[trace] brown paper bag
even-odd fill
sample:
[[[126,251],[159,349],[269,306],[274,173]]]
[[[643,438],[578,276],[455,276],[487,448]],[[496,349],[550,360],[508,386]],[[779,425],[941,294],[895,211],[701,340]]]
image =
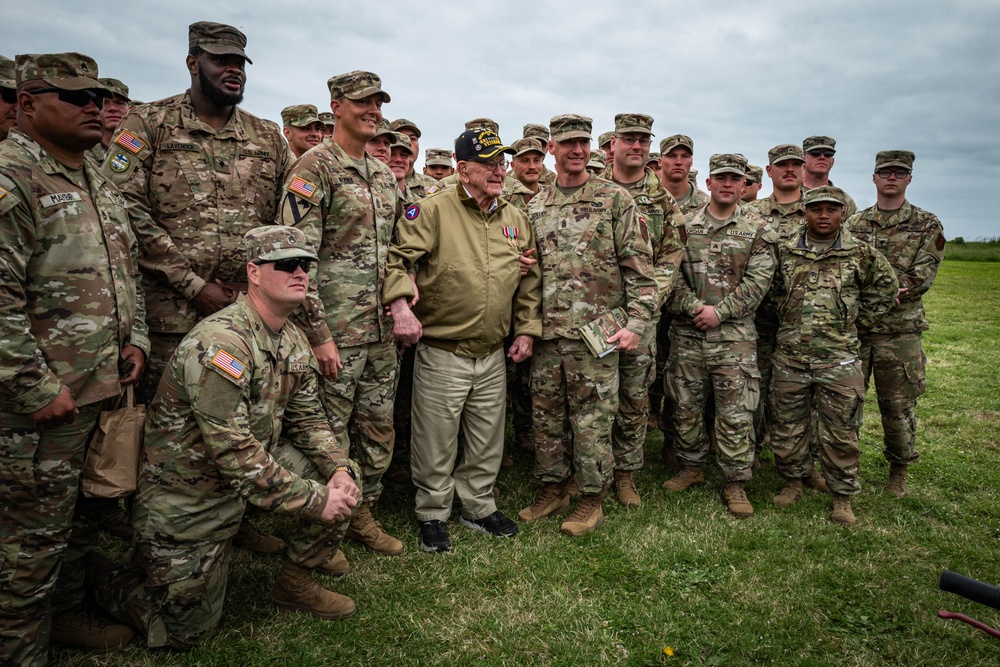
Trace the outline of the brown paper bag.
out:
[[[139,462],[142,449],[145,415],[145,405],[134,405],[134,390],[131,385],[126,388],[124,396],[116,409],[101,411],[97,428],[90,441],[81,478],[81,490],[86,498],[121,498],[136,491]]]

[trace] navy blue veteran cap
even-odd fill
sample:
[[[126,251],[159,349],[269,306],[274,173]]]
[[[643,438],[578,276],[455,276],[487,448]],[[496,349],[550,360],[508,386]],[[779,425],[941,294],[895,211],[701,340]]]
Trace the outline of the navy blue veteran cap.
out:
[[[479,128],[463,132],[455,141],[455,154],[457,161],[472,161],[485,162],[503,153],[514,155],[516,152],[512,147],[504,145],[497,134],[489,129]]]

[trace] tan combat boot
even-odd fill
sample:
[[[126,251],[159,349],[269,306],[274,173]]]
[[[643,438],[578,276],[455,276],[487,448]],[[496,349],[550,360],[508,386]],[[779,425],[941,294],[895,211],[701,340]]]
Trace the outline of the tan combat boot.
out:
[[[523,509],[518,514],[518,520],[529,522],[555,514],[565,513],[570,508],[570,501],[565,483],[546,483],[540,495],[533,505]]]
[[[632,471],[615,471],[614,475],[617,499],[620,504],[626,507],[636,507],[641,505],[641,499],[635,487]]]
[[[52,618],[51,633],[51,640],[61,644],[95,652],[110,652],[125,646],[134,636],[134,631],[127,625],[109,622],[89,615],[79,610],[58,613]]]
[[[335,577],[341,577],[346,575],[350,570],[350,565],[342,550],[338,548],[331,559],[327,562],[317,567],[317,570],[324,574]]]
[[[743,482],[727,482],[723,490],[722,496],[729,512],[739,518],[746,518],[753,515],[754,510],[746,495]]]
[[[675,448],[670,444],[664,443],[661,452],[662,461],[668,470],[675,472],[682,470],[684,466],[677,456]]]
[[[849,495],[833,494],[833,509],[830,515],[830,519],[835,523],[846,525],[853,525],[856,520],[851,505],[851,499]]]
[[[356,612],[355,603],[348,597],[328,590],[312,578],[310,570],[287,560],[275,579],[272,589],[272,601],[281,609],[292,611],[304,611],[322,619],[335,620],[347,618]]]
[[[890,464],[890,475],[885,488],[890,493],[897,498],[903,498],[906,494],[907,466],[902,464],[896,464]]]
[[[344,537],[356,542],[375,552],[390,556],[396,556],[402,554],[404,550],[404,544],[384,531],[372,512],[372,504],[369,500],[354,508],[349,526]]]
[[[803,497],[803,487],[802,480],[798,479],[786,480],[785,486],[779,494],[773,497],[773,502],[781,507],[786,508],[798,501]]]
[[[603,523],[604,517],[601,505],[602,498],[601,494],[584,494],[581,498],[574,511],[561,525],[560,533],[574,537],[580,536],[595,529]]]
[[[244,515],[237,533],[233,539],[233,546],[238,547],[248,548],[258,553],[269,555],[281,554],[286,548],[286,543],[281,539],[273,535],[262,533]]]
[[[830,490],[825,478],[821,472],[813,468],[810,472],[809,476],[805,478],[804,483],[815,490],[829,495]]]
[[[701,466],[684,466],[682,470],[676,474],[670,479],[663,483],[663,488],[673,492],[681,492],[693,487],[703,485],[705,481]]]

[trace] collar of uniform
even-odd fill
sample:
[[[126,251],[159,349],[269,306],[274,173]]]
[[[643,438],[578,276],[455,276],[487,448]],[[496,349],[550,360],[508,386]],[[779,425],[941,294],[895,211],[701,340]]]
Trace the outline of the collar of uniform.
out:
[[[375,160],[365,150],[364,157],[368,178],[366,179],[364,174],[361,174],[357,164],[353,158],[349,156],[343,148],[331,139],[329,143],[331,153],[335,159],[342,168],[349,169],[357,173],[362,180],[368,181],[373,175],[381,163]],[[393,182],[395,185],[395,178]]]
[[[466,207],[482,213],[487,216],[491,216],[500,210],[501,207],[506,205],[505,201],[499,197],[494,198],[491,208],[485,212],[482,211],[478,203],[468,192],[465,188],[464,184],[458,183],[455,189],[460,200]]]
[[[845,251],[851,251],[856,247],[857,242],[846,226],[842,226],[836,240],[827,252],[844,250]],[[813,252],[806,244],[807,230],[804,226],[800,235],[798,235],[797,240],[793,246],[795,250],[806,252]]]
[[[279,360],[284,356],[281,352],[282,344],[285,340],[287,325],[278,333],[277,344],[271,335],[271,331],[248,298],[246,294],[240,292],[235,303],[243,310],[251,324],[257,346],[271,355],[274,359]]]
[[[551,188],[548,188],[545,200],[546,205],[553,204],[558,197],[561,204],[576,203],[583,201],[591,201],[595,199],[596,183],[599,177],[590,175],[585,183],[578,189],[570,195],[564,195],[559,189],[558,182],[554,183]]]
[[[611,181],[624,188],[632,194],[645,194],[656,197],[659,182],[655,175],[649,167],[644,167],[643,175],[639,180],[629,184],[624,184],[619,182],[613,178],[613,165],[608,167],[601,173],[600,177]]]
[[[233,138],[239,141],[243,141],[247,139],[242,117],[243,113],[238,106],[234,107],[233,112],[226,124],[221,128],[213,128],[202,121],[198,118],[191,102],[190,91],[185,91],[181,103],[182,109],[181,118],[184,128],[189,131],[210,134],[220,139],[226,139]]]
[[[512,185],[510,189],[502,193],[500,197],[504,197],[517,194],[523,194],[533,196],[538,193],[532,191],[525,185],[514,177],[511,178]]]
[[[721,229],[738,220],[743,214],[743,208],[738,204],[733,212],[728,218],[724,220],[717,227],[715,223],[716,219],[708,213],[708,203],[699,210],[698,218],[702,218],[708,226],[715,230]]]
[[[784,216],[795,212],[803,211],[803,198],[800,190],[800,198],[794,202],[787,204],[781,204],[776,201],[773,194],[768,196],[766,200],[769,213],[777,213]]]
[[[890,223],[894,224],[898,224],[902,221],[907,220],[913,215],[913,207],[908,200],[904,199],[903,203],[899,209],[891,215],[887,217],[883,216],[879,209],[877,204],[871,207],[865,215],[864,213],[864,218],[877,224],[881,227],[889,226]]]
[[[67,167],[57,160],[33,139],[16,128],[11,128],[8,138],[13,143],[19,146],[33,157],[38,167],[48,175],[61,174],[76,186],[86,190],[86,185],[79,184],[72,180],[71,172],[76,171]],[[81,167],[88,176],[92,176],[96,170],[86,170],[87,160],[86,157]]]

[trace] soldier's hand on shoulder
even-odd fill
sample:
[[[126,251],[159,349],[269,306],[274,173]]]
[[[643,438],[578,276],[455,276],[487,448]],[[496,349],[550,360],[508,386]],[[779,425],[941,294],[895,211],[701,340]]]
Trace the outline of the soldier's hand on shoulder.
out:
[[[30,414],[36,430],[42,431],[46,428],[51,428],[74,422],[79,409],[68,389],[64,386],[58,396],[52,401],[41,409]]]

